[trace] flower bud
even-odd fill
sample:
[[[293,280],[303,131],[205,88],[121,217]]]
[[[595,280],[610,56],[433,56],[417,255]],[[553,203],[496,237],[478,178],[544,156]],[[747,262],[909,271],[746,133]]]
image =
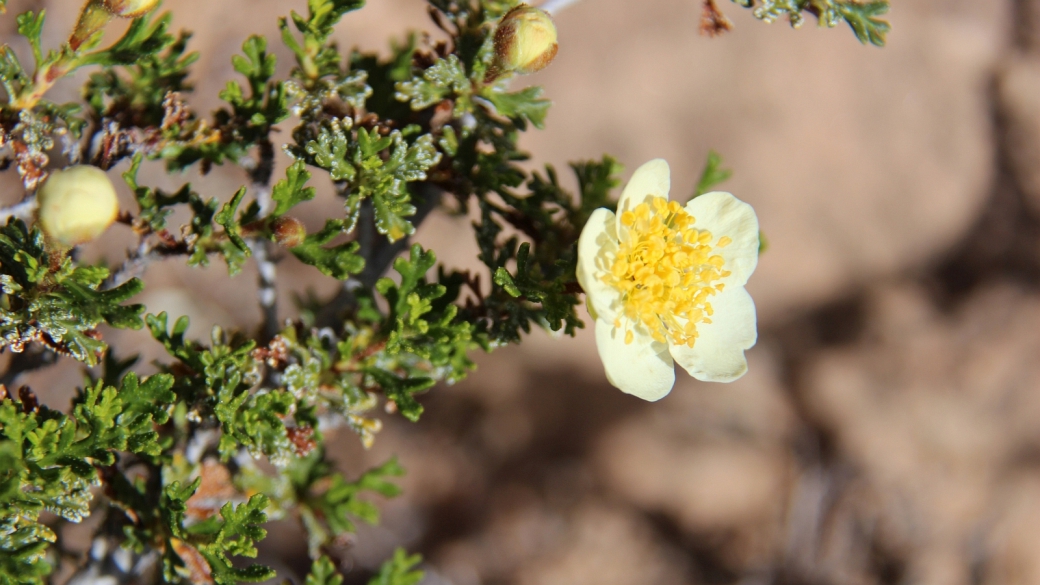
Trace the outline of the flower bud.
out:
[[[272,225],[272,230],[276,242],[281,245],[287,248],[292,248],[298,246],[304,242],[307,232],[302,223],[296,218],[289,216],[281,216],[274,221]]]
[[[159,0],[101,0],[101,3],[108,12],[115,16],[126,18],[136,18],[152,10],[159,4]]]
[[[502,18],[495,33],[494,44],[495,56],[491,74],[492,78],[508,72],[526,74],[538,71],[549,65],[558,51],[556,28],[549,14],[541,9],[522,4],[510,11]]]
[[[158,6],[160,0],[89,0],[82,8],[76,25],[68,41],[69,47],[76,52],[86,45],[92,45],[101,39],[99,33],[114,17],[129,18],[135,18],[143,15]]]
[[[114,186],[106,174],[98,168],[90,165],[78,165],[52,172],[43,184],[37,194],[39,223],[50,238],[66,246],[73,246],[93,240],[112,224],[118,214],[118,203]]]

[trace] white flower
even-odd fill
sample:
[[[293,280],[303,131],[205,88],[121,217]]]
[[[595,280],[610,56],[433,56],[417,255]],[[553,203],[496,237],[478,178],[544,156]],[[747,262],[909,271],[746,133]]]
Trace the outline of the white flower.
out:
[[[586,293],[587,304],[595,322],[596,343],[609,381],[622,391],[653,402],[669,393],[674,383],[674,360],[696,379],[730,383],[748,370],[744,351],[754,345],[757,337],[755,305],[744,286],[758,263],[759,225],[753,208],[726,192],[712,192],[694,198],[684,208],[668,198],[670,183],[668,162],[656,158],[637,169],[621,195],[617,215],[604,208],[594,211],[579,238],[577,276]]]

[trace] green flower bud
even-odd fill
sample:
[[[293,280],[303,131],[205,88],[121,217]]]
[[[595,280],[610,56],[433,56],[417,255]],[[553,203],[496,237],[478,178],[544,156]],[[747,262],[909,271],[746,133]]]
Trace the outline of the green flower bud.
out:
[[[118,214],[118,203],[114,186],[106,174],[96,167],[88,165],[78,165],[51,173],[37,193],[39,223],[50,238],[66,246],[72,246],[93,240],[112,224]]]
[[[296,218],[289,216],[281,216],[274,221],[271,228],[276,242],[281,245],[287,248],[292,248],[298,246],[303,243],[307,235],[306,227]]]
[[[154,9],[159,4],[159,0],[100,0],[105,9],[113,15],[124,18],[136,18]]]
[[[83,6],[75,28],[68,41],[70,48],[76,52],[86,45],[92,45],[100,40],[99,32],[111,21],[113,17],[134,18],[141,16],[158,6],[160,0],[90,0]]]
[[[491,79],[508,72],[526,74],[538,71],[548,66],[557,54],[558,49],[556,28],[549,14],[541,9],[522,4],[510,11],[502,18],[495,33],[494,42],[494,61],[490,75]]]

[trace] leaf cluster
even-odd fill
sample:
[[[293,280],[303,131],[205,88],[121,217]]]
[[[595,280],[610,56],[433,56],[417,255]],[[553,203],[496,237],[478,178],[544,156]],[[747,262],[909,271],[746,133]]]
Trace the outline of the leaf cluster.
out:
[[[259,364],[252,354],[256,342],[237,337],[229,338],[217,327],[212,331],[210,347],[186,339],[185,334],[189,326],[188,317],[181,317],[169,328],[166,313],[145,317],[153,337],[162,344],[170,355],[178,360],[178,364],[163,369],[178,373],[173,390],[197,418],[213,420],[218,424],[221,432],[218,450],[222,458],[227,459],[243,447],[257,456],[266,455],[282,461],[293,451],[282,417],[287,416],[294,401],[292,395],[284,392],[262,390],[257,387],[260,380]]]
[[[378,574],[368,581],[368,585],[415,585],[422,581],[424,575],[423,571],[414,569],[422,560],[421,555],[408,555],[404,549],[397,548],[392,557],[383,563]],[[305,580],[305,585],[341,585],[344,580],[329,557],[323,556],[315,560],[310,571]]]
[[[618,185],[621,168],[610,156],[598,161],[589,161],[572,165],[581,193],[580,200],[563,189],[553,168],[547,167],[545,176],[535,173],[526,183],[528,193],[521,195],[504,188],[498,188],[497,198],[486,198],[481,201],[481,221],[475,225],[479,257],[494,277],[491,292],[464,310],[464,317],[478,319],[478,334],[486,335],[489,343],[514,343],[519,341],[521,333],[530,331],[532,323],[571,335],[582,325],[575,311],[578,287],[574,274],[577,259],[575,245],[581,229],[594,209],[601,207],[614,207],[610,192]],[[513,234],[504,237],[508,227]]]
[[[303,37],[298,39],[289,28],[288,19],[284,18],[280,19],[279,26],[284,44],[292,51],[296,58],[298,67],[297,75],[305,80],[312,82],[324,76],[340,74],[341,57],[335,45],[328,42],[336,23],[348,12],[359,9],[365,5],[365,0],[308,0],[308,13],[306,18],[292,10],[290,18],[296,30]]]
[[[313,451],[309,456],[297,459],[287,470],[295,513],[299,514],[308,535],[308,545],[312,557],[318,557],[323,549],[338,536],[355,531],[354,519],[359,519],[369,524],[376,524],[379,520],[379,509],[371,502],[361,496],[371,496],[394,497],[400,493],[400,488],[388,479],[403,475],[404,471],[394,458],[363,473],[354,481],[349,481],[340,473],[336,472],[325,456],[323,449]]]
[[[821,26],[832,28],[843,22],[849,25],[860,42],[865,44],[869,43],[879,47],[884,46],[886,36],[890,29],[890,24],[881,18],[890,9],[889,0],[732,0],[745,7],[752,8],[755,17],[766,22],[771,22],[786,16],[793,27],[800,27],[804,21],[803,13],[814,14]]]
[[[439,378],[453,382],[462,378],[475,366],[466,354],[479,343],[474,338],[472,324],[458,318],[458,307],[450,303],[449,288],[443,284],[427,282],[426,274],[436,263],[435,254],[416,244],[411,247],[409,258],[398,258],[393,265],[400,276],[399,284],[388,278],[382,278],[375,287],[387,300],[390,310],[383,322],[382,334],[388,335],[384,352],[404,375],[399,376],[383,367],[370,367],[365,370],[393,401],[402,414],[411,420],[418,420],[423,408],[415,401],[413,394],[431,388]]]
[[[198,52],[187,52],[187,43],[191,37],[190,33],[181,32],[175,40],[172,36],[159,51],[137,54],[135,59],[128,65],[102,67],[100,71],[92,74],[84,88],[84,98],[91,110],[91,115],[96,123],[106,120],[114,120],[122,127],[157,127],[163,124],[167,111],[164,103],[171,92],[189,92],[193,88],[187,81],[190,66],[199,58]],[[170,15],[164,15],[164,21],[168,21]]]
[[[99,112],[105,98],[128,100],[128,104],[147,109],[149,96],[154,100],[159,90],[178,86],[184,79],[183,70],[195,59],[191,56],[181,57],[186,36],[176,39],[167,32],[172,17],[168,12],[152,19],[147,15],[134,19],[121,37],[105,49],[92,50],[101,42],[100,30],[77,44],[66,42],[59,49],[43,52],[42,37],[46,13],[42,10],[38,13],[28,11],[17,16],[18,33],[26,39],[31,48],[34,62],[32,72],[25,69],[9,46],[0,47],[0,79],[7,98],[0,104],[2,118],[13,119],[18,111],[51,112],[78,137],[85,122],[76,116],[80,109],[78,105],[57,105],[43,99],[44,94],[59,79],[85,66],[100,66],[103,72],[89,83],[85,92],[89,103]],[[141,79],[128,82],[115,76],[112,67],[134,65]],[[148,88],[142,83],[147,79],[159,83],[158,87]],[[166,55],[158,56],[165,49]]]
[[[90,514],[91,486],[101,480],[99,470],[115,464],[121,452],[132,453],[148,459],[158,457],[166,446],[154,429],[154,425],[168,422],[173,378],[167,375],[154,375],[142,381],[132,373],[124,377],[118,389],[100,381],[81,392],[74,401],[72,415],[67,415],[38,404],[34,396],[24,390],[18,400],[0,387],[0,537],[0,568],[3,576],[15,576],[15,583],[29,583],[51,572],[44,554],[47,544],[56,540],[55,532],[39,522],[40,513],[46,511],[76,523]]]
[[[242,187],[226,202],[222,204],[215,198],[204,199],[187,184],[170,195],[158,189],[140,185],[136,179],[143,159],[139,153],[133,159],[130,169],[123,174],[124,180],[132,191],[139,208],[135,226],[143,235],[155,233],[160,235],[161,245],[158,253],[166,255],[182,254],[188,256],[188,266],[204,266],[208,264],[210,254],[217,253],[224,258],[231,276],[238,274],[251,251],[244,237],[245,226],[254,221],[258,213],[258,207],[254,202],[239,213],[239,208],[247,193],[246,187]],[[190,221],[182,231],[186,235],[179,241],[166,231],[168,217],[177,205],[186,205],[192,214]]]
[[[299,160],[328,171],[332,180],[338,182],[340,191],[346,195],[346,221],[343,225],[348,230],[357,224],[362,202],[366,200],[371,201],[375,212],[376,229],[392,242],[414,233],[414,226],[407,218],[415,214],[416,208],[411,202],[409,184],[427,179],[427,172],[440,162],[441,155],[434,146],[433,135],[423,134],[409,142],[402,131],[394,130],[384,134],[378,128],[371,130],[361,127],[355,127],[351,118],[333,118],[324,122],[312,138],[306,130],[297,134],[298,146],[290,147],[289,152]],[[418,127],[405,128],[408,133],[414,133]]]
[[[101,291],[100,286],[110,273],[102,266],[76,265],[65,252],[54,251],[46,244],[44,235],[36,225],[29,229],[21,220],[13,219],[0,229],[0,347],[21,351],[31,342],[37,341],[60,353],[67,354],[89,365],[94,365],[107,346],[96,329],[102,322],[117,328],[140,328],[143,324],[140,316],[144,309],[143,305],[123,303],[143,289],[143,282],[133,279],[115,288]]]

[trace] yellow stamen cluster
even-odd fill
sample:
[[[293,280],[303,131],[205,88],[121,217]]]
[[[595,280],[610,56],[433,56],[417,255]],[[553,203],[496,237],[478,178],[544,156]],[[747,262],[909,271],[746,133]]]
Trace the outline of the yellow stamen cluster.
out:
[[[731,273],[723,270],[724,258],[712,252],[729,244],[732,240],[725,235],[713,244],[711,232],[694,228],[695,218],[676,202],[660,197],[653,197],[621,215],[621,223],[627,230],[627,236],[622,235],[617,255],[610,270],[602,279],[621,292],[621,315],[644,328],[655,341],[692,347],[698,335],[697,324],[711,323],[713,310],[709,299],[725,286],[718,281]],[[632,343],[634,335],[630,328],[625,335],[626,344]],[[622,327],[620,315],[615,321],[615,327]]]

